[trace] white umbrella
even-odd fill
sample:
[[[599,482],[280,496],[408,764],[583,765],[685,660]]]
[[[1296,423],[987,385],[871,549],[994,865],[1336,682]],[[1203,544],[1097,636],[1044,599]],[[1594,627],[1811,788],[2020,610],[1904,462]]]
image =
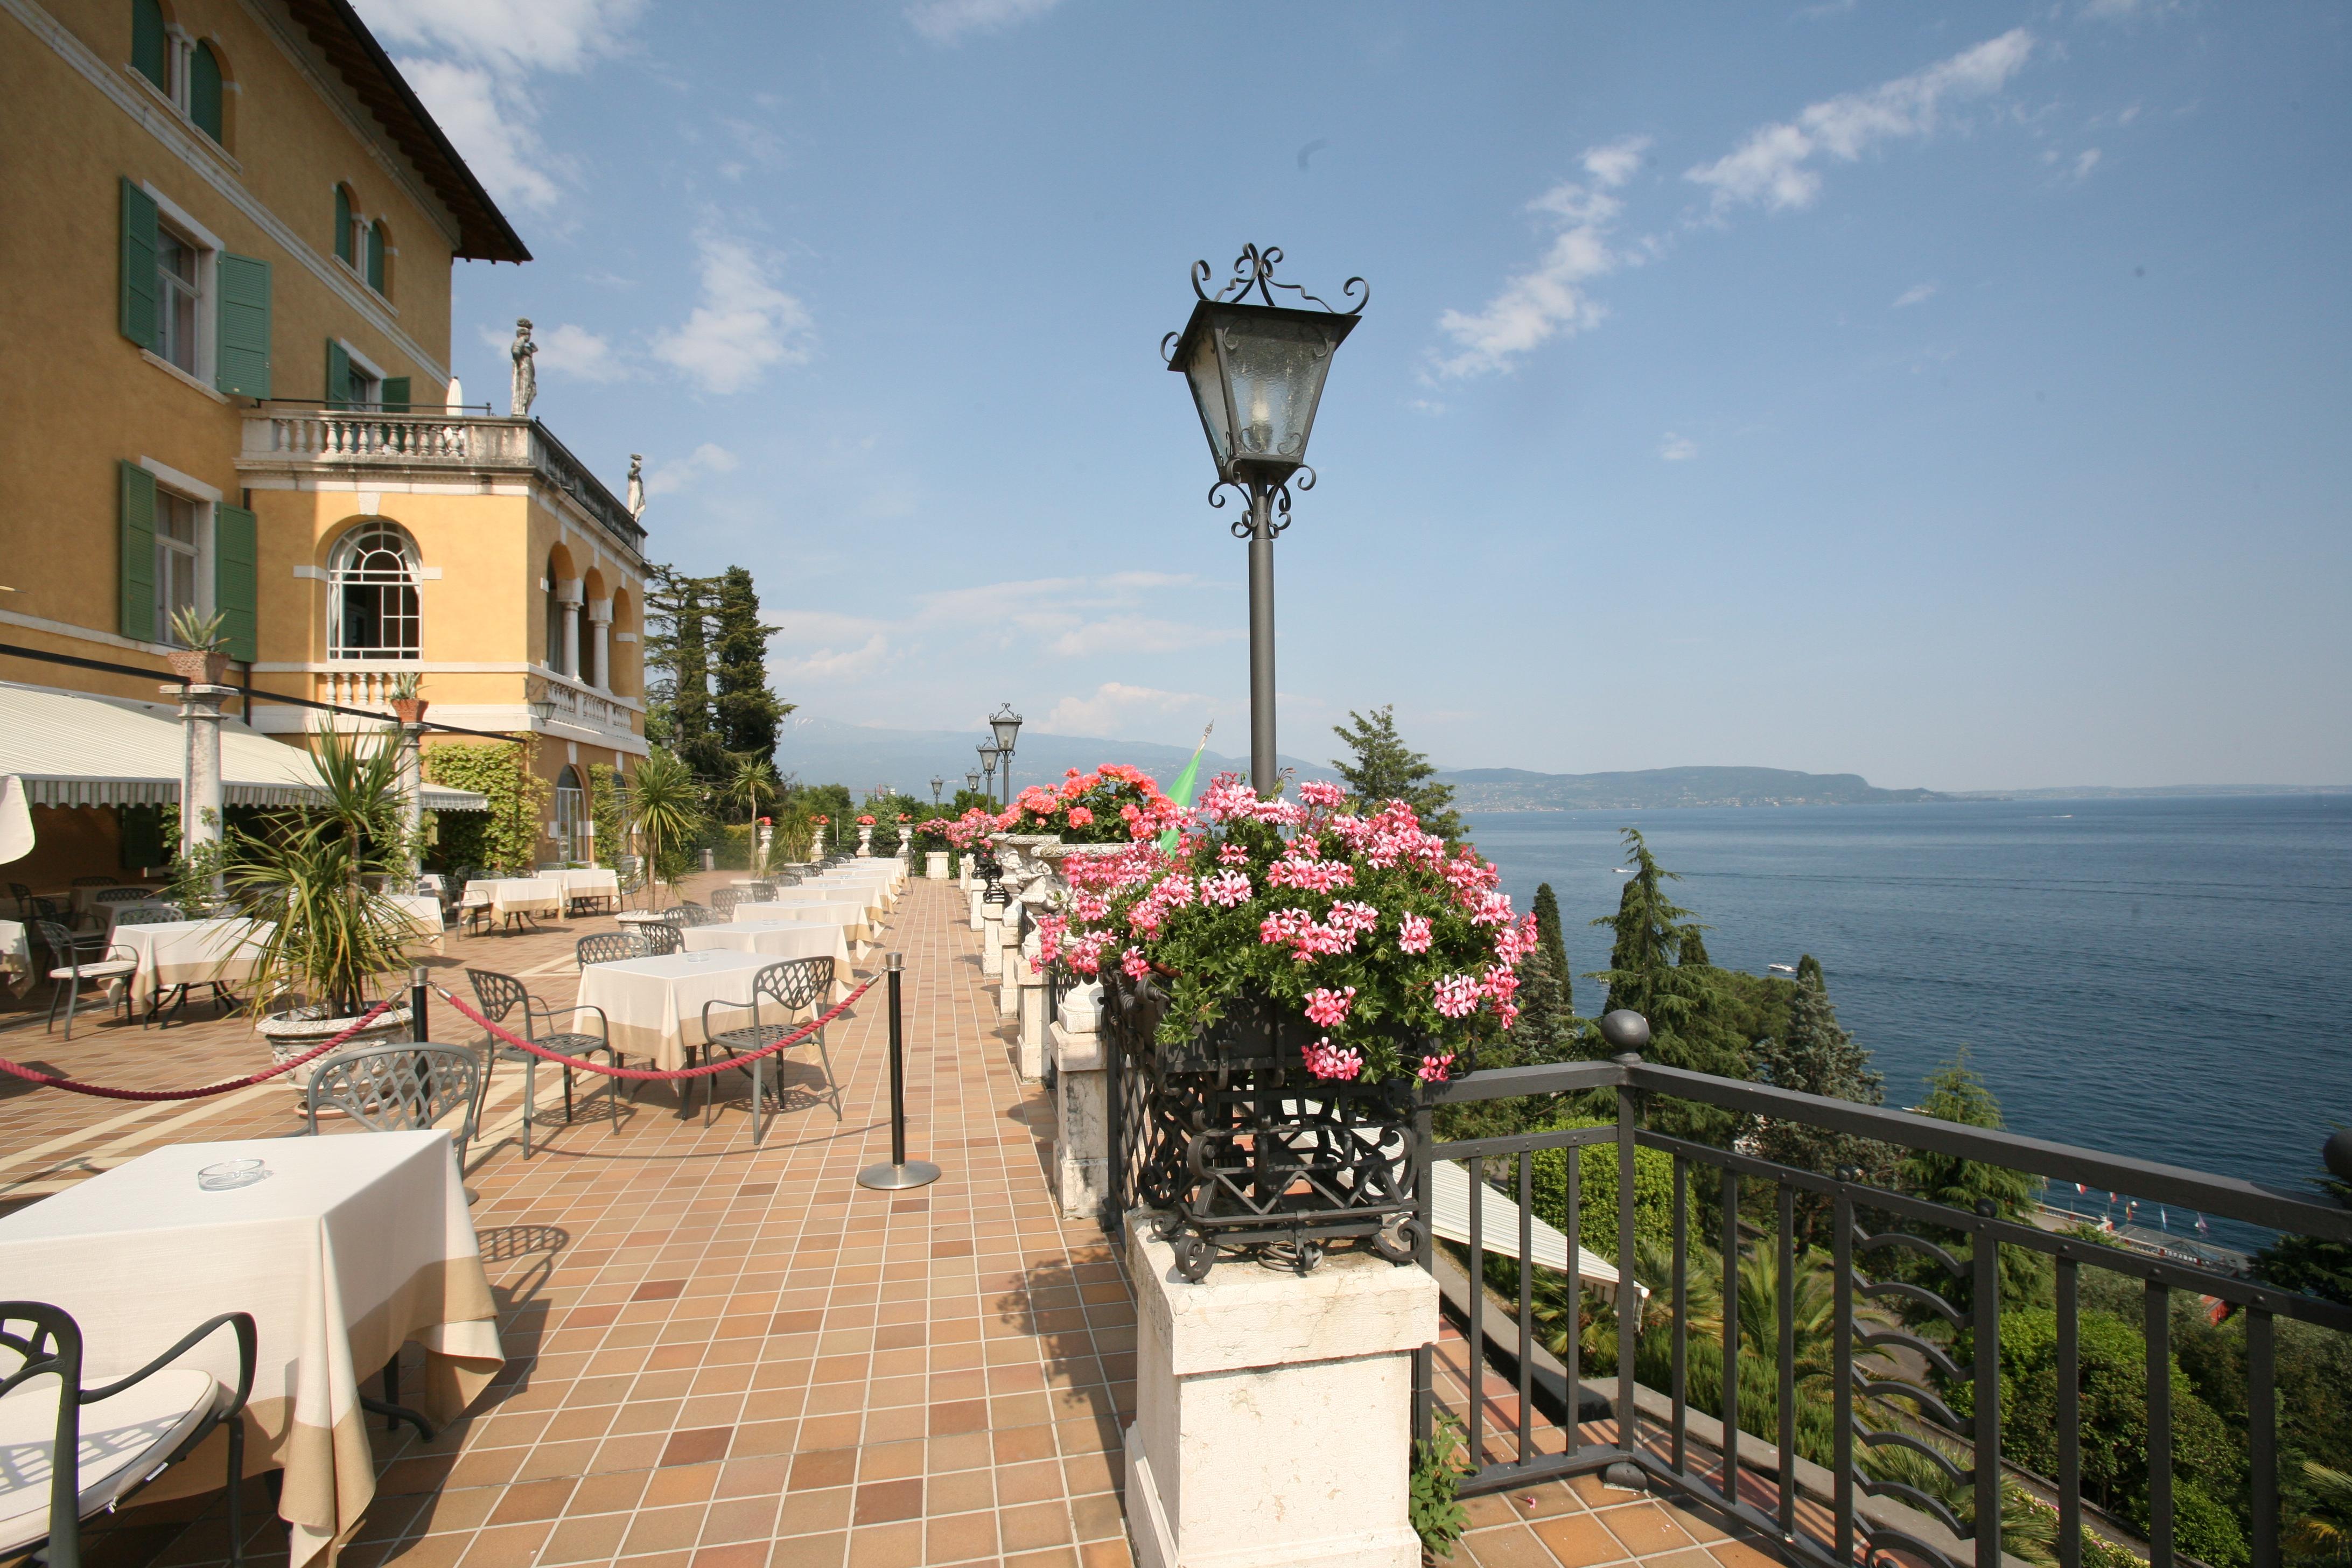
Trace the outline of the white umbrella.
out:
[[[16,861],[28,855],[35,846],[35,836],[23,784],[19,776],[10,775],[0,776],[0,864]]]

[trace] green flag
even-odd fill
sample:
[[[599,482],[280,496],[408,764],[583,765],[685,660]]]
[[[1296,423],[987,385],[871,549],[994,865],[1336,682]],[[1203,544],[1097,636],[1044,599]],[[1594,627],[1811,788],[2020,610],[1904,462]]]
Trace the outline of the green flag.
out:
[[[1192,757],[1168,793],[1169,798],[1178,806],[1188,806],[1192,804],[1202,757],[1213,725],[1213,721],[1204,728]],[[1177,829],[1170,828],[1163,832],[1159,840],[1159,847],[1163,853],[1173,853],[1180,837]]]

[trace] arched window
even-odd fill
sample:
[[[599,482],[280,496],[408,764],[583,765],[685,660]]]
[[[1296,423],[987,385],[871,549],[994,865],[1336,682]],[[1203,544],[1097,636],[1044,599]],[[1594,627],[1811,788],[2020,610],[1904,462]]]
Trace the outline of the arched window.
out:
[[[344,262],[357,266],[358,260],[354,245],[354,228],[355,203],[348,185],[339,184],[335,188],[334,236],[333,239],[334,254]]]
[[[217,56],[209,42],[198,42],[190,58],[188,108],[189,118],[217,144],[225,142],[224,76]]]
[[[566,861],[592,862],[593,858],[593,819],[583,782],[575,768],[567,764],[558,776],[554,793],[554,819],[559,858]]]
[[[168,36],[161,0],[131,0],[131,65],[161,91],[170,93]]]
[[[360,659],[416,659],[421,658],[421,619],[418,592],[419,561],[415,544],[403,530],[383,520],[371,520],[352,530],[336,545],[330,563],[329,658]]]

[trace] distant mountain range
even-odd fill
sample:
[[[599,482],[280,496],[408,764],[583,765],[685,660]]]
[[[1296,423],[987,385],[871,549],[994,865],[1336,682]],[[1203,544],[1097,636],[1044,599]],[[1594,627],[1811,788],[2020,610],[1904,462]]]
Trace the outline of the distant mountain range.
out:
[[[1872,786],[1857,773],[1823,774],[1765,768],[1696,766],[1583,774],[1554,774],[1511,769],[1459,770],[1442,773],[1439,780],[1454,787],[1456,805],[1469,811],[1644,810],[1680,807],[1842,805],[1909,804],[1951,798],[1926,789],[1889,790]]]

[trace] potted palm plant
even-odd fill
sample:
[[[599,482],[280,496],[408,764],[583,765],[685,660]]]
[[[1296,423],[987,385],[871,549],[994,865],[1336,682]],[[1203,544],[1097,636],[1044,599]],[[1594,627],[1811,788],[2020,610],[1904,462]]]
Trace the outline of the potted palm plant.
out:
[[[218,613],[199,616],[191,606],[173,610],[169,621],[173,636],[183,646],[173,649],[165,656],[171,668],[183,680],[200,685],[221,685],[228,664],[224,616]]]
[[[631,777],[627,800],[646,852],[648,898],[658,908],[660,883],[675,884],[688,868],[688,850],[703,828],[700,788],[688,765],[672,752],[655,747]]]
[[[415,673],[401,673],[390,681],[389,704],[403,725],[418,724],[429,705],[428,701],[420,698],[421,679]]]
[[[243,914],[266,925],[255,973],[256,1006],[277,1005],[257,1026],[282,1063],[351,1028],[385,991],[385,977],[401,967],[416,929],[407,913],[381,887],[399,884],[407,861],[396,745],[327,731],[320,733],[314,758],[320,782],[320,804],[278,821],[260,836],[239,832],[228,858],[226,881]],[[410,1022],[407,1007],[397,1005],[380,1015],[352,1043],[404,1037]]]

